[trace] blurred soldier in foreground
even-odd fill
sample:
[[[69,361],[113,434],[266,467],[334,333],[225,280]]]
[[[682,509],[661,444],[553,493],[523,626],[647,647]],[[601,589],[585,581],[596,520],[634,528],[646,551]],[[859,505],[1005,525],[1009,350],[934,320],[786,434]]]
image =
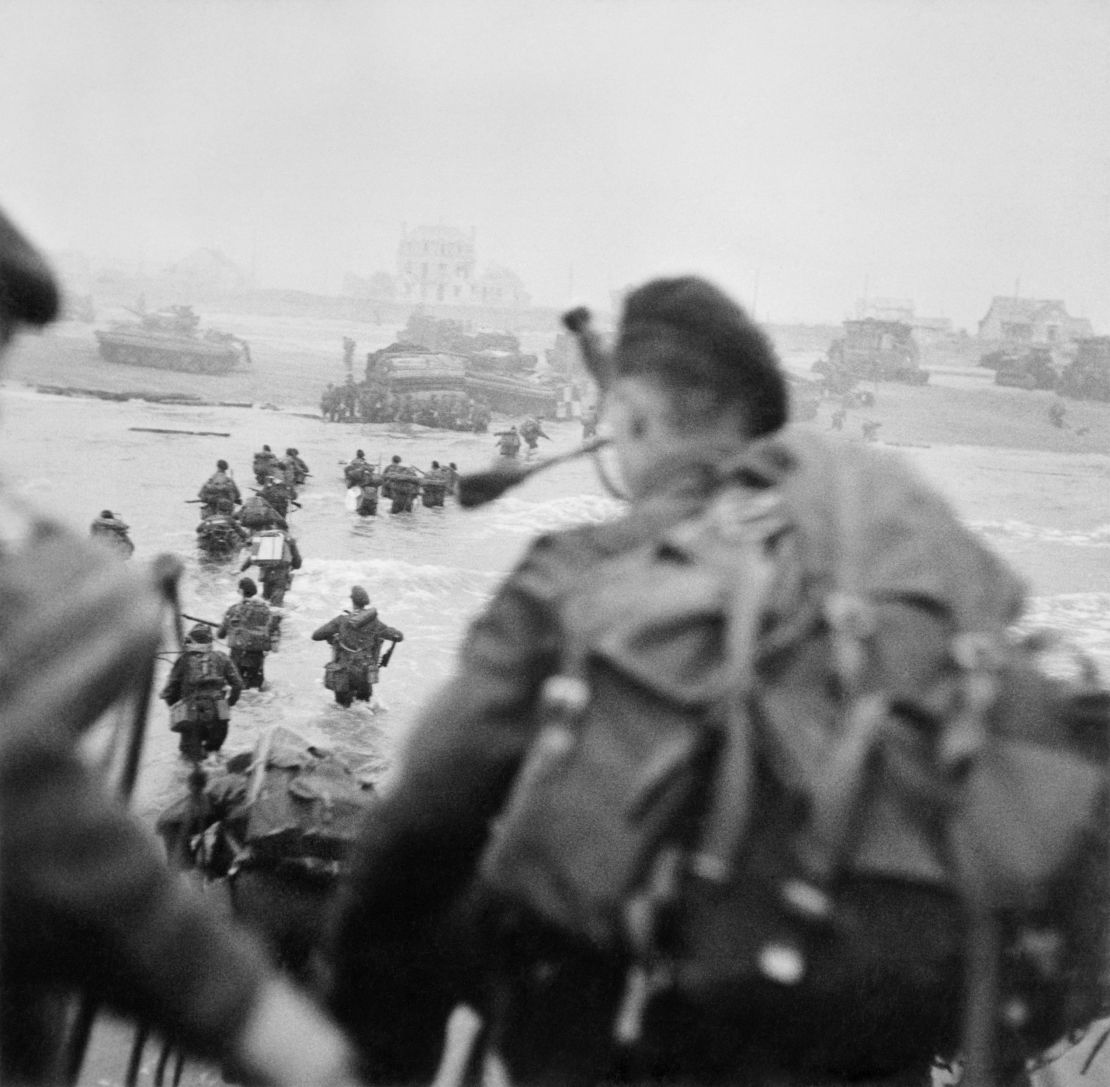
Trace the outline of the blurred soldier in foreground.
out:
[[[345,1042],[317,1011],[274,973],[252,939],[233,929],[168,872],[155,841],[93,774],[76,749],[81,736],[106,709],[130,697],[145,703],[147,692],[139,680],[162,639],[162,595],[149,572],[144,576],[3,497],[5,534],[0,550],[0,966],[0,1081],[27,1084],[68,1082],[64,1063],[77,1063],[80,1053],[66,1052],[65,1024],[70,994],[76,993],[150,1025],[194,1054],[218,1061],[243,1082],[326,1087],[352,1083]],[[46,264],[0,213],[0,348],[8,342],[20,324],[45,325],[59,308],[56,288]],[[59,579],[68,587],[64,602],[56,594]]]
[[[189,631],[184,643],[184,650],[175,662],[169,678],[160,695],[171,708],[171,729],[180,734],[179,749],[186,758],[197,760],[219,751],[227,737],[231,708],[237,703],[243,688],[243,681],[235,665],[227,655],[213,648],[211,630],[207,625],[198,624]]]
[[[595,366],[629,511],[620,519],[540,537],[468,632],[454,676],[414,726],[392,785],[369,822],[335,934],[331,1007],[361,1045],[370,1076],[390,1084],[431,1078],[450,1009],[465,1003],[481,1012],[484,1046],[516,1085],[630,1082],[791,1084],[901,1076],[926,1083],[929,1061],[959,1034],[964,915],[953,875],[930,849],[925,828],[870,803],[875,729],[905,729],[917,786],[936,769],[923,746],[948,724],[935,708],[945,687],[916,690],[917,674],[951,675],[951,631],[1004,630],[1020,610],[1021,584],[912,473],[873,452],[786,429],[787,385],[770,343],[743,311],[704,280],[657,280],[629,294],[613,355],[598,351]],[[893,792],[900,811],[932,812],[916,794]],[[825,887],[828,873],[847,880],[835,914]]]
[[[385,658],[380,655],[383,641],[401,642],[404,634],[379,620],[377,609],[369,607],[369,596],[364,587],[355,585],[350,592],[353,611],[345,612],[317,629],[311,636],[313,640],[326,641],[333,647],[333,661],[326,667],[325,685],[334,692],[335,702],[347,708],[354,700],[369,701],[381,667],[387,664],[392,647]]]
[[[129,525],[113,514],[111,510],[106,509],[90,524],[90,538],[98,539],[109,546],[124,558],[130,558],[134,551],[134,545],[129,536]]]

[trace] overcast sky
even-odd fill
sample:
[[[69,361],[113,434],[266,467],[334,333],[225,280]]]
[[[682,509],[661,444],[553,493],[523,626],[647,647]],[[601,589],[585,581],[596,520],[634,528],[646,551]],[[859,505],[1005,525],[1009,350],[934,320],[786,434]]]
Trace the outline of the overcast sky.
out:
[[[401,225],[444,222],[476,230],[479,262],[516,269],[538,302],[606,304],[610,290],[659,273],[693,271],[715,279],[767,319],[841,320],[861,295],[913,298],[920,316],[947,316],[972,329],[994,293],[1056,298],[1110,332],[1110,1],[764,0],[455,0],[443,3],[377,0],[0,1],[0,202],[45,247],[167,263],[202,245],[221,249],[266,285],[338,293],[345,272],[393,271]]]

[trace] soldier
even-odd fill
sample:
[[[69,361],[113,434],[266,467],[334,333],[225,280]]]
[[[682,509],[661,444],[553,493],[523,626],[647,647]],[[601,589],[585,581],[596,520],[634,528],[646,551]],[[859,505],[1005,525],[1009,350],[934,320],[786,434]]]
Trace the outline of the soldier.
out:
[[[447,495],[456,495],[459,472],[455,462],[449,462],[445,472],[447,480]]]
[[[217,638],[226,638],[232,662],[239,671],[245,689],[262,689],[264,682],[264,663],[266,654],[271,650],[281,619],[261,600],[257,599],[257,585],[251,577],[242,577],[238,583],[242,599],[228,609],[217,631]]]
[[[337,415],[339,404],[339,395],[334,383],[329,383],[321,395],[320,407],[323,418],[327,421],[335,422]]]
[[[431,468],[424,476],[421,486],[422,504],[426,507],[442,507],[447,492],[449,477],[447,470],[441,467],[438,461],[432,460]]]
[[[240,505],[242,500],[240,491],[235,481],[229,473],[229,466],[226,460],[221,459],[217,461],[217,471],[205,481],[198,493],[198,497],[203,504],[200,516],[204,517],[216,512],[216,505],[219,499],[225,498],[231,501],[233,505]]]
[[[284,593],[292,586],[292,572],[301,568],[302,558],[295,539],[286,531],[278,529],[269,529],[256,534],[252,543],[252,550],[241,565],[241,572],[245,572],[252,565],[258,565],[262,575],[262,590],[264,599],[276,607],[283,605]]]
[[[83,1053],[70,1041],[72,996],[147,1024],[192,1054],[221,1062],[236,1081],[292,1087],[338,1087],[356,1082],[347,1046],[335,1028],[268,965],[261,948],[167,869],[162,849],[90,765],[78,747],[81,737],[113,704],[141,694],[140,675],[153,664],[165,618],[161,598],[147,572],[116,562],[86,541],[3,498],[6,535],[0,554],[0,681],[3,742],[0,746],[0,937],[4,951],[0,985],[0,1082],[32,1085],[76,1081]],[[0,351],[22,324],[45,325],[57,314],[58,294],[52,275],[38,254],[0,212]],[[64,568],[68,599],[59,611],[56,579]]]
[[[295,494],[292,487],[279,475],[270,475],[264,480],[258,495],[283,518],[287,517],[290,504],[295,504]]]
[[[333,649],[333,661],[328,667],[326,681],[331,684],[335,700],[340,706],[349,707],[354,699],[369,702],[380,668],[387,664],[389,658],[380,658],[383,641],[397,643],[403,640],[403,633],[379,621],[377,609],[369,607],[369,596],[364,587],[355,585],[350,594],[353,610],[344,613],[321,626],[311,636],[313,640],[329,642]]]
[[[274,468],[278,459],[268,444],[264,444],[261,450],[255,453],[252,460],[252,468],[256,481],[260,485],[264,485],[269,476],[274,475]]]
[[[356,414],[358,398],[358,388],[355,383],[353,374],[348,373],[343,385],[339,390],[341,409],[341,418],[345,421],[352,422],[356,420]]]
[[[124,559],[130,558],[134,551],[134,545],[129,536],[129,526],[110,511],[106,509],[90,524],[90,537],[99,540],[111,548]]]
[[[171,708],[171,728],[180,734],[179,749],[184,756],[195,761],[220,750],[227,737],[230,710],[237,702],[243,688],[242,677],[228,656],[213,647],[211,630],[206,624],[196,624],[186,635],[183,651],[175,663],[160,696]]]
[[[348,488],[358,487],[360,491],[355,511],[361,516],[371,516],[376,515],[378,504],[379,489],[382,485],[382,478],[373,466],[366,461],[362,450],[358,450],[354,459],[345,466],[344,473]]]
[[[516,425],[511,425],[508,431],[495,432],[499,452],[502,457],[515,458],[519,453],[521,442]]]
[[[209,556],[215,558],[229,557],[244,543],[250,538],[250,532],[235,518],[231,501],[226,498],[219,498],[216,511],[202,520],[196,528],[198,546]]]
[[[311,473],[307,464],[300,455],[298,449],[294,447],[290,447],[286,452],[287,456],[292,462],[294,473],[294,483],[299,486],[304,484]]]
[[[871,583],[890,598],[891,622],[951,606],[970,627],[988,601],[993,623],[1020,609],[1020,583],[924,486],[893,473],[884,459],[786,430],[787,385],[770,343],[741,309],[703,280],[655,280],[627,296],[615,353],[597,366],[629,507],[621,520],[548,533],[535,543],[469,631],[453,678],[415,723],[391,788],[371,817],[337,926],[330,1005],[359,1041],[379,1082],[401,1083],[432,1077],[446,1015],[460,1002],[477,1009],[485,1022],[480,1038],[509,1083],[799,1083],[923,1076],[941,1035],[949,1042],[961,978],[950,957],[959,944],[959,905],[935,899],[932,885],[891,925],[889,959],[876,950],[868,983],[845,991],[825,906],[774,876],[790,849],[767,822],[768,804],[792,827],[809,792],[794,792],[819,724],[835,665],[814,664],[809,642],[790,642],[800,614],[823,614],[794,568],[764,568],[783,524],[778,487],[814,509],[796,546],[837,567],[829,525],[856,510],[861,549],[845,559],[874,563],[889,549],[906,586],[887,568]],[[558,826],[529,816],[528,799],[577,770],[577,790],[561,798]],[[856,457],[889,486],[872,507],[868,489],[840,504],[838,487]],[[772,684],[787,658],[809,673],[819,711]],[[881,539],[875,524],[900,503],[920,539]],[[758,656],[760,701],[748,700],[753,636],[745,621],[775,648]],[[685,787],[691,804],[654,839],[648,826]],[[898,834],[893,815],[878,813],[879,834]],[[661,846],[647,869],[637,849],[649,841]],[[786,921],[794,912],[812,917],[812,930]],[[931,735],[913,718],[911,746]],[[597,846],[591,828],[613,832]],[[733,723],[717,733],[717,712]],[[715,750],[712,772],[699,760]]]
[[[596,406],[592,405],[583,411],[581,418],[582,434],[582,441],[584,442],[597,436],[598,416]]]
[[[527,444],[529,456],[537,449],[539,437],[550,441],[550,436],[545,433],[542,427],[543,415],[534,417],[530,416],[525,418],[519,429],[520,436]]]
[[[417,471],[412,467],[403,465],[399,455],[392,455],[390,464],[386,466],[381,475],[382,482],[381,495],[392,500],[390,513],[411,512],[416,498],[420,491],[420,481]]]

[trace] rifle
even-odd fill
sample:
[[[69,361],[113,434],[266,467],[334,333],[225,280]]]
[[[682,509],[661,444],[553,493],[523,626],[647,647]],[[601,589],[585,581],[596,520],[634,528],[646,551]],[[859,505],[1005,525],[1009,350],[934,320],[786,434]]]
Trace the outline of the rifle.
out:
[[[515,464],[499,464],[488,470],[459,476],[457,482],[457,494],[459,502],[465,509],[482,505],[499,497],[506,491],[539,472],[585,455],[589,455],[610,444],[611,438],[599,438],[584,444],[579,448],[535,463],[526,467]]]
[[[398,643],[396,641],[392,641],[388,650],[383,655],[380,660],[379,665],[382,668],[387,667],[390,661]]]
[[[190,615],[180,611],[181,618],[197,623],[211,627],[216,628],[220,627],[220,623],[211,621]]]
[[[302,504],[291,498],[287,498],[288,503],[298,509],[302,509],[303,508]],[[252,493],[261,497],[266,501],[268,505],[270,504],[263,494],[261,490],[257,488],[251,488]]]

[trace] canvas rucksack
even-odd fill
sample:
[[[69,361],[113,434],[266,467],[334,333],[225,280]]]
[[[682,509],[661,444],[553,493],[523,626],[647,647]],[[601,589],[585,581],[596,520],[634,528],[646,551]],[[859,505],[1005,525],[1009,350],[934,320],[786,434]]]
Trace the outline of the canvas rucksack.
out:
[[[249,651],[268,651],[271,647],[271,614],[269,608],[261,601],[249,599],[237,605],[230,618],[227,644],[233,648]]]
[[[1104,818],[1107,698],[1085,665],[1069,677],[1052,677],[1039,665],[1038,644],[1016,641],[1008,631],[1022,603],[1020,583],[916,479],[884,457],[793,435],[759,442],[721,472],[724,484],[704,513],[588,570],[560,610],[565,647],[561,668],[542,693],[541,727],[491,837],[480,871],[484,892],[506,926],[550,933],[578,948],[622,965],[625,992],[611,1023],[612,1044],[659,1062],[681,1052],[679,1074],[710,1065],[727,1072],[754,1043],[775,1062],[804,1074],[883,1075],[959,1049],[966,1062],[965,1082],[981,1084],[1091,1018],[1100,1010],[1108,858]]]
[[[300,743],[291,743],[279,728],[276,737],[260,744],[242,805],[228,817],[228,823],[240,829],[242,851],[240,861],[255,866],[292,866],[318,877],[335,877],[343,870],[366,815],[375,798],[371,785],[356,775],[349,765],[337,756]]]

